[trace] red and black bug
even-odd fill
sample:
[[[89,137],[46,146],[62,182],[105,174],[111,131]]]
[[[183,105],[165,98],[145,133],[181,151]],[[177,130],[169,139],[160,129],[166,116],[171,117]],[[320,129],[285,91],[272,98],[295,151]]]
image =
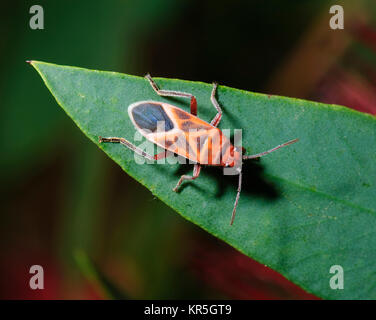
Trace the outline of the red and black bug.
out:
[[[298,139],[291,140],[267,151],[252,155],[242,155],[240,148],[233,146],[228,138],[217,128],[222,116],[222,111],[216,97],[217,83],[212,84],[211,101],[217,111],[216,115],[209,124],[197,116],[197,100],[192,94],[183,92],[167,90],[160,90],[150,75],[148,73],[145,77],[158,95],[163,96],[190,98],[190,113],[172,105],[166,103],[154,101],[141,101],[131,104],[128,108],[129,116],[137,130],[150,141],[166,150],[156,155],[151,155],[142,150],[124,138],[112,137],[99,137],[99,143],[105,142],[120,143],[142,156],[150,160],[164,159],[168,154],[177,154],[195,163],[192,176],[182,175],[177,184],[172,190],[176,192],[184,180],[194,180],[199,176],[202,165],[229,167],[235,167],[239,176],[237,193],[232,213],[230,224],[233,224],[241,190],[242,178],[241,164],[243,160],[259,158],[287,145],[297,142]]]

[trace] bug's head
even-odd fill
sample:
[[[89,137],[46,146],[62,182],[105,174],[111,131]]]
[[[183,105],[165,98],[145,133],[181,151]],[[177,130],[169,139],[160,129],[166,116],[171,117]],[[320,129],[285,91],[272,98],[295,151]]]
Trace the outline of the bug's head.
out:
[[[224,167],[233,167],[239,164],[241,164],[242,159],[241,155],[240,150],[236,147],[231,146],[228,150],[223,156],[222,159],[222,164],[220,164]]]

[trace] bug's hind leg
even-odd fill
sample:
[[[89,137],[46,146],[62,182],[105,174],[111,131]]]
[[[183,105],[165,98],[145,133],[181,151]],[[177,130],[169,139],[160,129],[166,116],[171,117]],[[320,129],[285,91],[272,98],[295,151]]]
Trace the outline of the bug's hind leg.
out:
[[[119,143],[125,146],[133,151],[149,160],[157,160],[165,158],[168,156],[166,152],[167,151],[164,151],[155,155],[151,155],[147,153],[141,149],[137,147],[127,140],[123,138],[115,137],[107,137],[105,138],[100,136],[99,139],[99,143],[107,142],[114,143]]]
[[[160,89],[152,78],[150,74],[146,74],[145,77],[149,82],[153,89],[158,95],[163,96],[182,97],[186,98],[190,98],[190,104],[191,114],[197,116],[197,101],[194,95],[187,93],[179,91],[166,90],[162,90]]]
[[[192,180],[196,179],[199,175],[201,170],[201,166],[199,164],[195,164],[194,167],[193,171],[193,175],[192,176],[186,175],[182,175],[174,189],[172,190],[176,192],[178,191],[178,189],[184,180]]]
[[[211,101],[214,106],[218,112],[211,122],[211,125],[217,127],[221,119],[222,115],[222,111],[220,106],[215,96],[218,84],[214,82],[213,84],[213,88],[211,94]]]

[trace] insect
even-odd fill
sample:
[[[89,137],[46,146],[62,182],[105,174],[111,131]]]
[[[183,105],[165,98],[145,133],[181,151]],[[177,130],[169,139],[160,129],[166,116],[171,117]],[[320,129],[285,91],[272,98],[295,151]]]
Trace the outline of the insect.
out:
[[[150,160],[164,159],[168,154],[177,154],[194,162],[193,175],[182,175],[173,189],[176,193],[184,180],[195,180],[199,175],[203,165],[226,167],[234,167],[239,177],[236,197],[229,225],[233,224],[241,191],[242,181],[241,165],[243,160],[259,158],[285,146],[295,143],[298,139],[292,140],[277,146],[267,151],[252,155],[242,155],[240,148],[233,146],[228,138],[218,128],[222,115],[222,110],[216,98],[217,83],[213,83],[210,99],[217,112],[216,116],[209,123],[197,117],[197,100],[193,94],[177,91],[161,90],[148,73],[145,77],[149,82],[154,91],[160,96],[190,98],[190,113],[168,103],[153,101],[141,101],[131,104],[128,108],[129,116],[137,130],[150,141],[163,148],[163,152],[153,155],[147,153],[124,138],[114,137],[99,137],[99,142],[119,143],[127,147],[136,153]]]

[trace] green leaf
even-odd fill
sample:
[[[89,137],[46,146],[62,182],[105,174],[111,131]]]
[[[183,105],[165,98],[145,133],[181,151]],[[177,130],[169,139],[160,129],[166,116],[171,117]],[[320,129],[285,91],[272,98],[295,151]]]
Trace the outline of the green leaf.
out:
[[[134,142],[135,130],[127,114],[127,107],[132,103],[142,100],[153,100],[170,102],[188,111],[189,105],[187,99],[158,97],[144,78],[109,72],[95,71],[34,61],[32,63],[59,104],[89,138],[95,143],[128,173],[184,217],[226,242],[245,254],[274,269],[306,290],[323,298],[336,299],[367,299],[376,298],[376,139],[376,122],[375,117],[342,107],[276,96],[270,96],[219,86],[217,96],[223,110],[221,129],[243,129],[243,145],[248,153],[257,153],[294,138],[299,138],[299,142],[262,158],[260,162],[248,162],[243,165],[243,188],[234,225],[228,225],[236,193],[236,177],[224,176],[219,168],[205,167],[197,180],[186,184],[179,193],[171,192],[180,175],[192,169],[191,165],[150,164],[140,165],[135,162],[135,156],[132,151],[117,144],[98,144],[98,136],[120,136]],[[209,99],[212,86],[204,83],[165,79],[155,79],[161,88],[194,93],[198,100],[198,117],[210,121],[216,113]],[[335,275],[329,272],[332,265],[341,265],[344,271],[344,289],[332,290],[328,282]]]

